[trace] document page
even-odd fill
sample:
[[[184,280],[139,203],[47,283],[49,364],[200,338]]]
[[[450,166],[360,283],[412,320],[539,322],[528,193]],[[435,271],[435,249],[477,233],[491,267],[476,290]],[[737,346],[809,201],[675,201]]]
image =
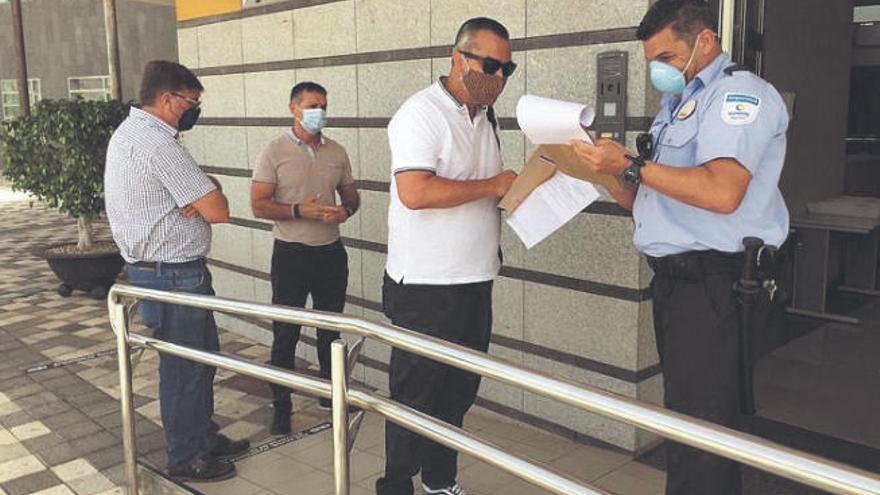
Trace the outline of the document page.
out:
[[[519,126],[533,144],[537,145],[546,144],[567,144],[570,140],[575,139],[592,142],[586,128],[592,125],[595,115],[594,108],[583,104],[551,99],[533,95],[524,95],[519,99],[516,109],[516,115]]]
[[[557,173],[533,190],[508,218],[507,223],[512,228],[528,249],[534,246],[561,227],[599,197],[599,193],[591,183],[580,180],[561,173]]]

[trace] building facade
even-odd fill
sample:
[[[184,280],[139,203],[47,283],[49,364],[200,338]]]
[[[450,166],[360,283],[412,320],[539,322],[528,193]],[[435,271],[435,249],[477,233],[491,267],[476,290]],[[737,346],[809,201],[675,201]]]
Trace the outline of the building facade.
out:
[[[517,170],[534,149],[517,128],[514,110],[518,98],[525,93],[597,105],[601,58],[625,59],[624,104],[616,121],[630,150],[638,134],[647,130],[657,110],[660,96],[650,85],[641,44],[635,39],[636,27],[651,3],[647,0],[259,0],[208,3],[195,0],[177,0],[179,61],[195,70],[205,87],[202,121],[183,139],[204,169],[218,177],[231,201],[232,223],[215,227],[211,262],[219,295],[262,302],[271,301],[269,274],[272,240],[269,223],[252,218],[249,203],[249,176],[260,149],[292,124],[287,105],[290,88],[299,81],[317,81],[329,89],[329,123],[326,134],[347,147],[363,199],[362,210],[343,226],[344,243],[349,247],[351,272],[346,312],[383,322],[381,288],[386,248],[390,157],[385,126],[405,99],[447,72],[455,31],[464,20],[478,15],[496,18],[509,28],[518,69],[496,106],[506,167]],[[495,287],[495,321],[490,353],[503,359],[646,402],[662,404],[662,379],[655,347],[649,286],[651,271],[632,245],[633,217],[605,196],[532,250],[526,250],[505,224],[502,236],[505,264]],[[853,51],[854,7],[877,4],[875,0],[708,0],[728,15],[719,32],[733,55],[768,79],[789,101],[788,155],[780,186],[793,217],[803,214],[809,203],[843,194],[851,67],[863,49]],[[588,438],[635,453],[646,450],[658,441],[654,435],[485,379],[477,405],[568,436]],[[354,377],[369,386],[387,390],[388,348],[370,341]],[[220,326],[267,343],[272,340],[267,324],[219,316]],[[305,360],[316,362],[314,339],[307,334],[299,351]],[[822,267],[803,265],[795,275],[807,279]]]
[[[325,133],[347,148],[362,195],[362,211],[342,226],[351,272],[346,313],[385,322],[381,310],[381,284],[385,260],[390,159],[385,126],[402,102],[449,70],[452,41],[461,22],[471,17],[485,15],[498,19],[510,29],[518,69],[496,107],[500,122],[505,166],[518,169],[533,149],[516,127],[514,109],[519,96],[527,93],[593,104],[596,100],[596,56],[608,51],[625,52],[627,59],[626,141],[632,146],[637,133],[646,131],[658,103],[655,92],[647,90],[646,65],[634,30],[649,5],[648,0],[595,0],[587,2],[558,2],[554,0],[407,0],[346,0],[265,2],[228,13],[178,22],[179,61],[195,70],[205,87],[201,124],[184,136],[184,141],[205,170],[219,177],[230,200],[232,223],[215,227],[211,261],[218,295],[267,303],[272,299],[268,274],[273,240],[268,222],[254,219],[249,208],[249,177],[259,151],[292,124],[287,106],[290,88],[298,81],[312,80],[326,86],[329,93],[329,123]],[[503,231],[505,266],[495,286],[495,322],[490,354],[643,401],[662,403],[662,382],[656,354],[647,288],[651,272],[631,245],[632,217],[611,202],[596,203],[539,246],[527,251],[506,225]],[[571,436],[582,435],[634,452],[645,449],[656,440],[649,434],[486,379],[477,405]],[[388,348],[370,341],[353,376],[369,386],[387,390]],[[219,326],[270,343],[267,325],[218,315]],[[313,339],[298,348],[304,359],[316,362]]]
[[[88,99],[109,99],[110,87],[103,5],[102,0],[22,0],[22,13],[31,102],[43,99],[58,99],[80,97]],[[122,101],[136,99],[143,67],[148,60],[159,59],[177,60],[174,0],[118,0],[116,4],[121,63]],[[0,70],[0,118],[11,118],[19,114],[17,74],[10,3],[0,0]]]

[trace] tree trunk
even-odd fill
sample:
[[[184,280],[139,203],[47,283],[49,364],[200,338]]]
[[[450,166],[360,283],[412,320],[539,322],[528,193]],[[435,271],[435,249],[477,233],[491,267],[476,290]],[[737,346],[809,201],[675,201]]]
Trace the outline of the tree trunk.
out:
[[[78,236],[79,238],[77,246],[80,251],[91,249],[93,245],[93,237],[91,219],[83,217],[78,217]]]

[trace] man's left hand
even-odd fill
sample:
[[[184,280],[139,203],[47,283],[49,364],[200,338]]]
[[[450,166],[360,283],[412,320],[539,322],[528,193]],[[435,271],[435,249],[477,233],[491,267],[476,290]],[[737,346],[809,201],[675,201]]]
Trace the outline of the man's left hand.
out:
[[[347,211],[342,207],[333,207],[333,211],[325,213],[322,217],[322,222],[329,224],[341,224],[345,222],[349,217]]]
[[[608,175],[619,175],[630,165],[630,161],[624,156],[629,153],[624,147],[614,140],[606,139],[601,139],[592,144],[577,140],[571,140],[570,144],[580,159],[582,163],[596,173]]]

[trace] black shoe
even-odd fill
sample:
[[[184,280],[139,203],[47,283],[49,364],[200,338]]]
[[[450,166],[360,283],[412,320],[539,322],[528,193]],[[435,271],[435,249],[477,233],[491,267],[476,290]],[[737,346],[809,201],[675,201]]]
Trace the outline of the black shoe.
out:
[[[225,459],[233,457],[246,451],[250,446],[250,441],[247,439],[236,440],[234,441],[222,434],[217,434],[217,442],[213,449],[210,451],[210,455],[219,459]]]
[[[187,463],[177,467],[168,467],[168,475],[180,481],[192,481],[207,482],[220,481],[232,478],[237,474],[234,465],[225,461],[215,458],[207,454],[200,454]]]
[[[275,406],[273,420],[270,426],[270,434],[276,436],[289,435],[291,432],[291,423],[290,408],[280,407]]]

